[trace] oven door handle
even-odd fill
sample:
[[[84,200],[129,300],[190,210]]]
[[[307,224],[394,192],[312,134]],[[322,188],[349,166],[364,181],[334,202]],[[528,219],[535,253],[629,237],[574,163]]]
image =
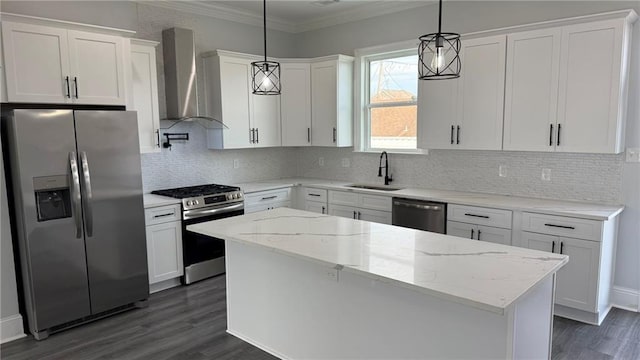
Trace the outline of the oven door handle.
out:
[[[189,210],[183,212],[183,220],[187,220],[219,214],[240,210],[244,208],[244,202],[240,202],[232,205],[226,205],[218,207]]]

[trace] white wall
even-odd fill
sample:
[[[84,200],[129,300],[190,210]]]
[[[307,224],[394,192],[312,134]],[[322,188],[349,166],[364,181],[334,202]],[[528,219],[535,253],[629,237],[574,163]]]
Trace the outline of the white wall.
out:
[[[432,155],[414,160],[405,156],[391,156],[397,182],[440,188],[469,189],[480,191],[527,196],[558,197],[565,199],[586,200],[590,199],[625,204],[626,209],[621,218],[619,234],[615,285],[632,289],[637,293],[640,286],[640,164],[623,163],[623,156],[521,153],[511,152],[474,152],[434,151]],[[500,1],[494,2],[472,1],[448,1],[444,3],[443,30],[466,33],[522,24],[631,8],[640,14],[640,1],[598,1]],[[354,49],[413,39],[437,30],[437,4],[299,34],[297,48],[299,56],[319,56],[338,53],[352,55]],[[309,150],[304,149],[299,158],[299,175],[331,177],[357,181],[378,181],[376,176],[377,157],[373,155],[352,153],[350,149],[337,149]],[[640,147],[640,22],[634,27],[632,55],[630,93],[626,142],[628,147]],[[540,168],[547,163],[552,169],[552,181],[548,183],[539,182]],[[497,178],[497,166],[501,163],[508,166],[510,180]],[[341,168],[340,158],[352,158],[353,168]],[[317,166],[319,156],[325,156],[326,165],[322,168]],[[472,163],[469,158],[476,158],[480,163]]]

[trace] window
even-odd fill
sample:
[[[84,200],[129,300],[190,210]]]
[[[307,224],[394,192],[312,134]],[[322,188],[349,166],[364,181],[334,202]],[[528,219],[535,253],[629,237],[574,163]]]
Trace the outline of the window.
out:
[[[365,72],[363,88],[364,92],[363,97],[364,103],[362,127],[363,132],[362,137],[363,142],[361,148],[366,151],[386,150],[415,151],[417,147],[417,92],[418,84],[417,73],[418,57],[415,50],[409,50],[382,55],[374,55],[366,57],[363,62]]]

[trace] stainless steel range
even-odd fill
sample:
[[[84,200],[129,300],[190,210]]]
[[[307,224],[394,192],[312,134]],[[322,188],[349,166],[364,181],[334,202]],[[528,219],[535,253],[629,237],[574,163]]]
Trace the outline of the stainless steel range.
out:
[[[244,214],[244,197],[240,188],[229,186],[213,184],[153,191],[153,194],[182,199],[182,225],[183,253],[185,270],[182,280],[183,284],[189,284],[203,279],[225,273],[225,249],[224,240],[201,235],[185,230],[188,225]]]

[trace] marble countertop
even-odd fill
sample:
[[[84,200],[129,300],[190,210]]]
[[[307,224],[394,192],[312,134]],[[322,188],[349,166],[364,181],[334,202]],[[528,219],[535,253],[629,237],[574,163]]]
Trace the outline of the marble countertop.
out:
[[[356,189],[347,187],[351,182],[301,178],[285,178],[240,184],[236,184],[247,193],[276,189],[284,187],[300,185],[332,190],[351,191],[356,192],[424,200],[445,202],[452,204],[469,205],[548,214],[596,220],[609,220],[616,216],[624,210],[624,205],[612,205],[564,200],[545,199],[467,192],[414,188],[408,187],[395,191],[387,191],[363,189]]]
[[[347,271],[456,302],[501,314],[528,291],[568,262],[568,256],[496,244],[382,224],[318,214],[286,208],[272,210],[191,225],[186,230],[231,241],[268,248],[272,251],[324,264],[341,271]]]
[[[181,200],[179,199],[163,196],[148,193],[143,195],[144,209],[149,208],[170,205],[181,204]]]

